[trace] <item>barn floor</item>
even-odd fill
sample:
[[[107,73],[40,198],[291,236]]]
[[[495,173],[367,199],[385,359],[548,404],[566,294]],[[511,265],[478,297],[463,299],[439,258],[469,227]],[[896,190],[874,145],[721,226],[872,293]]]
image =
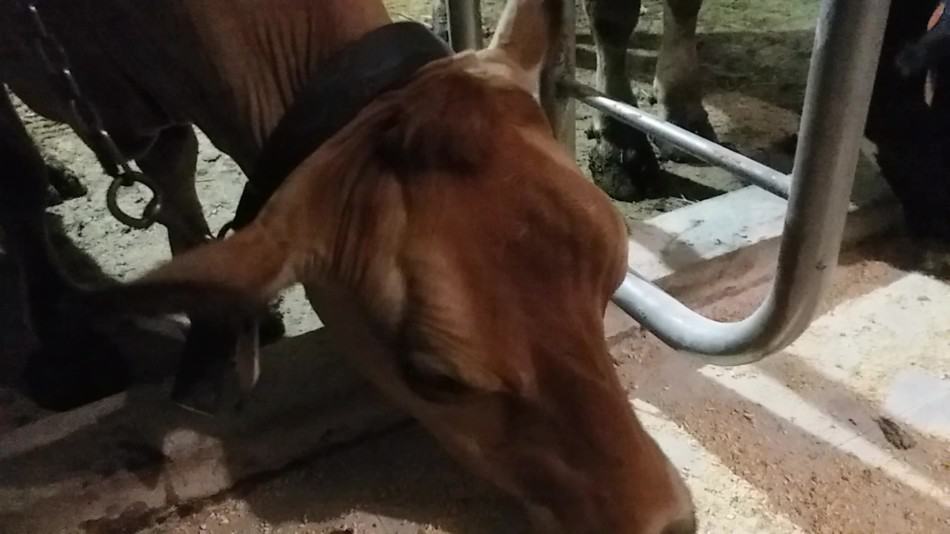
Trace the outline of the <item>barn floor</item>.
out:
[[[612,338],[613,353],[639,417],[686,477],[695,498],[703,533],[950,533],[950,302],[950,284],[901,265],[909,246],[897,237],[859,248],[844,256],[828,309],[794,345],[756,365],[730,369],[701,365],[662,346],[649,335],[635,330]],[[244,485],[215,500],[165,515],[141,533],[239,533],[250,532],[339,534],[502,533],[523,531],[524,525],[515,505],[457,469],[422,431],[412,425],[304,463],[269,478]],[[758,304],[765,287],[756,287],[700,309],[719,318],[739,318]]]

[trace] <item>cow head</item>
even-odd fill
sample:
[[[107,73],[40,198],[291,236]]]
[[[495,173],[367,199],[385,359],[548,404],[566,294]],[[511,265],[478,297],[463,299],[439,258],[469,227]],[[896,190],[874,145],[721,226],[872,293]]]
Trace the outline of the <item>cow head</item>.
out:
[[[427,66],[409,85],[383,96],[295,170],[253,224],[229,238],[182,256],[140,282],[138,287],[202,288],[199,309],[220,298],[223,312],[243,309],[236,301],[264,302],[285,286],[301,282],[318,312],[365,376],[425,426],[459,461],[525,502],[541,533],[668,534],[694,532],[691,498],[676,471],[636,419],[615,371],[604,340],[603,313],[626,268],[626,227],[606,196],[586,179],[557,140],[535,97],[549,33],[544,1],[512,1],[490,49],[462,54]]]

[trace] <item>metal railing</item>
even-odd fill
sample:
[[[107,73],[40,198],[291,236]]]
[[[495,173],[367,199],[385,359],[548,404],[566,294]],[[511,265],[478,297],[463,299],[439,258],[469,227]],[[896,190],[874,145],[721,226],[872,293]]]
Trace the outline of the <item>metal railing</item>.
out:
[[[480,50],[483,45],[483,35],[481,21],[479,0],[444,0],[447,12],[449,37],[453,48],[456,52],[470,49]]]
[[[793,170],[790,177],[624,103],[613,100],[569,78],[560,81],[567,94],[657,138],[663,139],[768,191],[789,199],[774,281],[768,296],[750,316],[737,322],[718,322],[696,313],[634,271],[629,273],[613,297],[614,303],[673,348],[703,357],[712,364],[735,365],[754,362],[789,345],[808,327],[825,294],[837,264],[858,158],[889,6],[889,0],[822,0],[808,77]],[[450,16],[470,16],[478,10],[456,10]],[[570,35],[561,42],[573,43],[574,26],[564,28]],[[467,25],[480,27],[480,20]],[[566,9],[575,9],[569,0]],[[573,49],[558,53],[573,54]]]
[[[594,89],[573,80],[561,80],[560,84],[569,95],[589,106],[612,116],[642,131],[658,140],[673,144],[708,163],[714,164],[730,172],[744,182],[756,185],[763,189],[784,199],[788,198],[791,185],[791,177],[721,145],[629,105],[612,99]]]

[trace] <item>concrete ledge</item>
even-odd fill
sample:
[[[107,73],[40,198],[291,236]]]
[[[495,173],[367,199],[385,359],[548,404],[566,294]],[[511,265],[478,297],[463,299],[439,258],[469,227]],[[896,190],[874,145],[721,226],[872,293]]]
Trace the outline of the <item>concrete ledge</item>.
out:
[[[262,380],[243,414],[210,419],[171,406],[162,387],[145,387],[31,424],[0,437],[0,531],[6,534],[59,532],[124,521],[161,508],[211,496],[252,475],[272,471],[327,448],[363,438],[406,421],[360,380],[334,351],[323,329],[276,344],[263,358]],[[631,230],[630,266],[691,302],[720,298],[738,288],[762,281],[772,274],[784,216],[784,202],[755,188],[746,188],[648,220]],[[876,201],[855,210],[849,218],[846,245],[888,229],[897,220],[898,208],[888,201]],[[637,324],[613,306],[607,312],[606,335],[616,341]]]
[[[281,342],[264,356],[262,380],[244,412],[237,415],[209,419],[171,405],[164,387],[144,387],[65,413],[54,415],[0,437],[0,531],[6,534],[63,532],[128,519],[156,509],[211,496],[252,475],[272,471],[320,450],[371,435],[406,420],[387,405],[335,354],[323,329]]]

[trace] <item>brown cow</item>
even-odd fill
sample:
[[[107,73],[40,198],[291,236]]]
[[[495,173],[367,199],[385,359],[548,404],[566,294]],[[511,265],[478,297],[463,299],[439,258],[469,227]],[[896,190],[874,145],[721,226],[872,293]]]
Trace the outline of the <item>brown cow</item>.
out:
[[[37,2],[45,24],[64,46],[79,84],[126,155],[133,158],[163,188],[166,202],[159,221],[168,227],[172,252],[181,252],[204,242],[209,231],[194,189],[197,142],[191,123],[196,125],[246,172],[253,170],[263,142],[305,82],[319,73],[323,61],[348,43],[391,20],[380,1],[304,0],[180,1],[132,3],[115,0],[63,2]],[[97,335],[85,317],[64,317],[54,309],[61,297],[81,290],[59,266],[49,244],[44,216],[46,177],[37,153],[4,91],[0,91],[0,156],[0,227],[6,228],[6,246],[24,273],[32,326],[42,346],[28,361],[26,378],[35,399],[49,408],[70,408],[124,388],[123,361],[106,336]],[[27,2],[17,0],[0,6],[0,79],[34,110],[51,119],[68,123],[83,137],[83,126],[73,123],[68,104],[60,96],[34,46],[38,35],[25,10]],[[186,347],[186,363],[216,357],[231,350],[214,325],[193,324]],[[175,387],[182,398],[200,377],[187,377]],[[95,354],[102,364],[91,367],[75,354]]]
[[[605,195],[583,177],[572,158],[556,140],[536,98],[543,63],[557,17],[547,17],[548,8],[560,12],[556,1],[511,0],[490,48],[429,63],[403,87],[386,92],[295,168],[253,222],[226,239],[191,250],[132,285],[96,293],[83,302],[94,310],[185,311],[239,325],[279,291],[297,282],[304,285],[311,302],[364,376],[417,419],[461,462],[523,501],[541,533],[675,534],[696,532],[690,496],[674,468],[637,421],[606,349],[602,319],[607,303],[627,270],[625,226]]]

